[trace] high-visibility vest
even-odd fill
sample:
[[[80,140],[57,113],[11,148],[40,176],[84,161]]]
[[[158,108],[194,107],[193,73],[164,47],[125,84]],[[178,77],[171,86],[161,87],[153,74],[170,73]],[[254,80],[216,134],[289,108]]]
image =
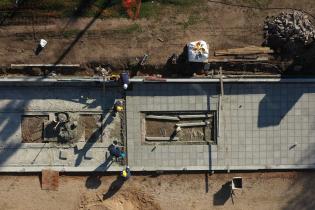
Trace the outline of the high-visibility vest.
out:
[[[126,170],[123,170],[122,173],[122,177],[127,178],[128,174]]]

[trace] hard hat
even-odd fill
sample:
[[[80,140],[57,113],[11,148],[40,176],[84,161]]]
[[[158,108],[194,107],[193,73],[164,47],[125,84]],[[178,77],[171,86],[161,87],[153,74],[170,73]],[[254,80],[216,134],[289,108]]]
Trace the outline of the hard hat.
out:
[[[117,106],[116,109],[116,111],[120,112],[123,111],[123,106]]]
[[[128,84],[124,84],[123,87],[125,90],[128,88]]]
[[[40,42],[39,43],[42,48],[44,48],[46,46],[47,42],[45,39],[40,39]]]
[[[126,178],[128,174],[127,174],[126,170],[123,170],[122,173],[122,177]]]

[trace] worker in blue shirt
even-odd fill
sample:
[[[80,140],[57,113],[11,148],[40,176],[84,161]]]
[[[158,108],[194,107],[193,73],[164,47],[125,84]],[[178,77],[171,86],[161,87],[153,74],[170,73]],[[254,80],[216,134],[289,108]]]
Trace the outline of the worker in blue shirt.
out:
[[[125,156],[125,152],[122,151],[119,147],[114,144],[111,144],[108,148],[110,155],[116,158],[122,158],[124,159],[126,155]]]

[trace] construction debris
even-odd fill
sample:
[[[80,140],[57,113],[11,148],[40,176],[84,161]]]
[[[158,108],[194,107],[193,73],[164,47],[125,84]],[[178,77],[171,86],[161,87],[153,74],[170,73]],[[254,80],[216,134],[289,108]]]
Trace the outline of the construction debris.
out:
[[[48,190],[57,191],[59,186],[59,173],[58,171],[50,170],[46,169],[48,170],[42,170],[41,179],[41,184],[42,190]]]
[[[39,54],[44,48],[46,46],[48,42],[44,39],[40,39],[40,40],[35,51],[35,55],[39,55]]]
[[[164,39],[163,39],[159,37],[160,38],[156,38],[161,42],[164,42]]]
[[[144,54],[144,55],[141,60],[139,64],[142,66],[144,66],[146,63],[148,59],[149,55],[148,54]]]
[[[266,45],[274,49],[295,49],[297,44],[301,44],[305,46],[313,42],[315,37],[315,28],[310,20],[307,15],[299,11],[294,11],[292,12],[283,12],[277,16],[267,17],[264,27],[264,31],[265,35]]]

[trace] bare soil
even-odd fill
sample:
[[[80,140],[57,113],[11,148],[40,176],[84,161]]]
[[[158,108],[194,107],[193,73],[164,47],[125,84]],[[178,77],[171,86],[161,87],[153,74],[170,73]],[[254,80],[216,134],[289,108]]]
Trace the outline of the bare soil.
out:
[[[59,191],[51,191],[41,190],[39,177],[35,176],[10,176],[4,175],[0,176],[0,182],[1,186],[0,195],[0,209],[5,209],[9,210],[18,209],[34,209],[32,210],[43,209],[51,210],[60,209],[74,209],[105,210],[112,209],[149,210],[172,209],[176,210],[189,209],[240,209],[245,210],[258,209],[280,209],[290,210],[297,209],[315,209],[315,204],[313,197],[315,191],[313,187],[315,178],[314,172],[275,172],[263,173],[257,172],[255,173],[239,173],[204,175],[206,174],[177,174],[155,175],[134,175],[126,183],[118,182],[115,175],[107,176],[94,175],[90,176],[60,176]],[[232,201],[228,190],[229,182],[234,176],[239,176],[243,177],[243,190],[236,191]],[[103,192],[107,196],[103,201]]]
[[[212,53],[216,49],[221,49],[254,45],[261,45],[263,41],[263,23],[266,16],[277,14],[285,9],[278,9],[264,10],[232,6],[204,1],[200,1],[200,3],[186,9],[182,7],[178,8],[171,5],[163,7],[163,12],[156,17],[146,18],[141,18],[135,21],[123,18],[106,18],[102,19],[92,18],[66,18],[60,19],[52,18],[45,22],[37,21],[31,24],[19,25],[8,25],[0,27],[0,65],[40,63],[53,63],[82,64],[86,70],[80,75],[92,75],[95,73],[90,69],[93,64],[110,64],[114,70],[129,69],[133,66],[136,66],[136,71],[146,68],[155,73],[159,73],[159,69],[165,65],[172,54],[175,53],[179,55],[183,52],[183,48],[188,42],[202,39],[208,42]],[[262,2],[257,6],[277,8],[292,8],[301,9],[311,14],[315,7],[314,1],[308,0],[303,0],[296,2],[289,0],[271,0]],[[48,46],[36,57],[34,51],[40,38],[48,40]],[[147,67],[141,67],[135,65],[145,53],[149,55]],[[237,3],[246,4],[254,2],[244,0]],[[30,21],[42,18],[35,15]],[[256,66],[250,69],[259,73]],[[180,72],[185,74],[185,64]],[[238,69],[244,70],[242,64]],[[1,74],[7,74],[4,69]]]
[[[22,142],[25,143],[39,143],[43,142],[44,138],[43,133],[44,121],[47,120],[48,120],[48,116],[23,116],[21,122]]]
[[[89,142],[93,142],[100,141],[101,139],[101,125],[102,119],[101,115],[81,115],[80,118],[82,121],[85,131],[85,140]]]

